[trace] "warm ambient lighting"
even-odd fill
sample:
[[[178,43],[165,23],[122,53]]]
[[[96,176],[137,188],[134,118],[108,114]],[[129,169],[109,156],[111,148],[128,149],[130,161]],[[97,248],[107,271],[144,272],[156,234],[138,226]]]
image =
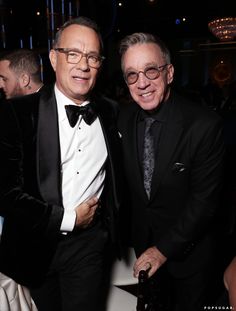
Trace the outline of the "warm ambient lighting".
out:
[[[224,17],[226,18],[222,18],[216,19],[208,23],[208,26],[210,30],[216,37],[222,41],[231,41],[235,39],[236,39],[236,17]]]

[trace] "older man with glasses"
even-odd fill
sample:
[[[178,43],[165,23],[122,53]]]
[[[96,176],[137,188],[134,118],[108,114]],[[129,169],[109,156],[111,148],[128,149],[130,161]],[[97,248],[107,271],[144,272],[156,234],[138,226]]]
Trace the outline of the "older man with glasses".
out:
[[[124,38],[120,43],[121,63],[123,74],[133,100],[129,105],[123,105],[119,118],[119,128],[122,138],[123,150],[126,176],[130,192],[130,198],[132,242],[138,259],[134,265],[134,274],[137,278],[141,270],[148,270],[150,288],[149,305],[148,310],[168,311],[199,311],[214,305],[214,295],[217,296],[217,281],[221,282],[222,276],[217,268],[217,261],[220,257],[217,248],[221,247],[217,238],[216,216],[217,212],[224,151],[220,120],[216,114],[178,95],[170,88],[174,77],[174,67],[171,62],[170,53],[165,44],[158,38],[151,34],[143,33],[134,33]]]
[[[0,256],[0,271],[22,284],[29,287],[38,309],[44,311],[62,310],[67,311],[104,311],[109,266],[117,239],[117,219],[121,201],[120,176],[121,170],[119,166],[120,154],[120,139],[115,122],[118,107],[101,97],[96,97],[93,91],[103,61],[101,36],[97,26],[91,19],[80,17],[65,23],[59,30],[56,36],[53,48],[50,52],[50,60],[56,76],[56,81],[54,87],[46,87],[39,93],[21,98],[13,99],[1,104],[0,121],[1,126],[0,135],[1,170],[0,179],[0,215],[4,217]]]

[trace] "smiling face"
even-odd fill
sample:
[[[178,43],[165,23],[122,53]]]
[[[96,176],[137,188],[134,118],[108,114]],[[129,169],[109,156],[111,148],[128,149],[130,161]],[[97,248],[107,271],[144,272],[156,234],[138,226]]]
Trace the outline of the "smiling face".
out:
[[[73,64],[67,63],[67,55],[51,49],[50,56],[49,54],[51,63],[56,75],[56,84],[59,90],[66,96],[78,104],[80,104],[87,99],[96,82],[99,69],[89,67],[86,57],[82,57],[78,64]],[[80,51],[87,54],[89,53],[100,54],[100,44],[99,39],[95,31],[85,26],[73,24],[64,29],[61,35],[57,48],[63,48]]]
[[[169,96],[170,90],[169,86],[173,79],[174,69],[172,65],[170,64],[167,65],[160,70],[160,74],[157,78],[152,80],[147,78],[143,72],[147,72],[147,68],[156,68],[164,65],[167,63],[160,49],[157,44],[151,43],[145,43],[141,44],[136,44],[129,47],[123,56],[122,61],[122,68],[125,76],[132,72],[139,73],[138,79],[135,83],[131,84],[127,84],[131,95],[134,101],[143,109],[151,112],[157,108],[161,103],[166,101]]]

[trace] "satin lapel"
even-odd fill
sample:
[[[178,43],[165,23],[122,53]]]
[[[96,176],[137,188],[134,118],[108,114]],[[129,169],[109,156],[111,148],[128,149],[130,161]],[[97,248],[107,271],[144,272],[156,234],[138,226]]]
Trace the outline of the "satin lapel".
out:
[[[117,129],[115,126],[115,122],[111,118],[111,107],[108,108],[107,105],[108,104],[106,100],[99,99],[95,98],[97,99],[93,99],[92,105],[94,109],[97,113],[101,126],[103,132],[106,145],[108,154],[109,167],[110,169],[113,186],[113,197],[115,201],[114,207],[118,209],[119,209],[119,203],[118,196],[116,192],[117,188],[115,182],[116,184],[116,178],[114,177],[118,174],[114,171],[118,170],[118,168],[115,164],[117,161],[116,157],[118,156],[117,152],[117,143],[119,138]]]
[[[166,124],[164,125],[158,150],[157,162],[155,168],[152,181],[151,200],[154,196],[167,169],[168,165],[170,165],[172,157],[174,154],[183,130],[182,116],[179,112],[175,107],[173,102],[173,106],[168,117]]]
[[[38,169],[39,187],[42,196],[44,200],[52,204],[61,204],[60,177],[60,153],[59,136],[58,121],[56,101],[54,93],[52,89],[44,91],[40,96],[39,111],[38,129],[37,136],[37,159]]]
[[[141,193],[144,198],[148,199],[146,193],[144,189],[143,182],[142,167],[140,166],[137,143],[137,125],[139,112],[137,111],[135,115],[130,118],[129,122],[127,122],[127,142],[125,142],[125,153],[127,153],[126,159],[130,159],[130,160],[127,164],[126,162],[127,168],[128,171],[129,169],[129,176],[132,176],[132,183],[130,184],[135,184],[135,189],[139,189],[139,193]]]

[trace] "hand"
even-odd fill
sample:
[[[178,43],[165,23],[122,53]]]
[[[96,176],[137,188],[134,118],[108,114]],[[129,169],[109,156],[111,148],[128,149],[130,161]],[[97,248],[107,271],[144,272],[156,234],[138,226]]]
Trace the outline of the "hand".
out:
[[[92,222],[94,218],[95,212],[99,204],[98,205],[99,201],[98,198],[94,197],[82,203],[78,206],[75,209],[76,215],[76,219],[75,226],[81,228],[86,228]]]
[[[133,268],[134,272],[134,277],[138,277],[139,273],[141,270],[145,270],[148,271],[148,277],[150,277],[164,264],[167,259],[167,257],[166,257],[154,246],[155,247],[148,248],[136,261]]]

